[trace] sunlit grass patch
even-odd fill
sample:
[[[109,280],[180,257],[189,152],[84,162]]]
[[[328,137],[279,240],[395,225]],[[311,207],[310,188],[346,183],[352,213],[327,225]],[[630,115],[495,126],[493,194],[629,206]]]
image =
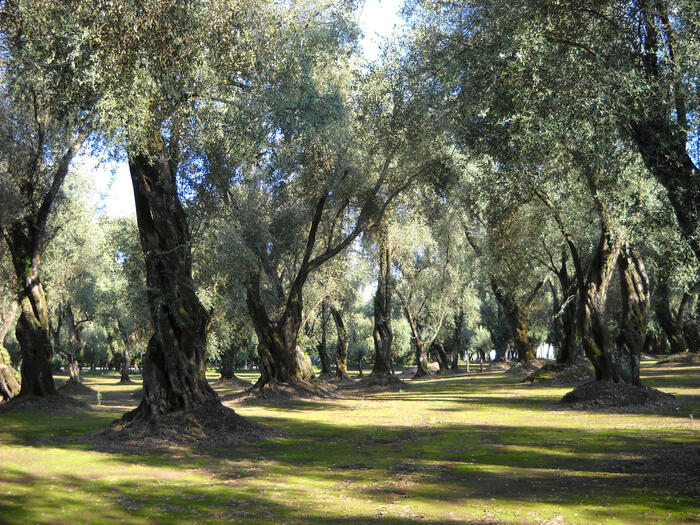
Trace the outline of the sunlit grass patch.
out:
[[[556,404],[567,388],[526,386],[501,374],[487,373],[407,383],[402,392],[359,393],[333,400],[291,402],[278,405],[260,402],[237,405],[233,395],[241,389],[214,385],[226,402],[240,414],[283,432],[270,440],[225,448],[177,448],[124,453],[99,452],[74,439],[98,431],[139,402],[133,394],[141,385],[118,385],[118,375],[85,376],[87,385],[102,392],[102,405],[89,398],[92,409],[80,414],[10,413],[0,415],[0,515],[7,523],[310,523],[406,523],[487,522],[530,523],[555,519],[565,523],[646,523],[660,519],[676,523],[698,521],[700,454],[698,424],[687,414],[695,405],[699,373],[692,369],[662,370],[645,366],[648,382],[659,381],[681,397],[681,410],[676,414],[567,412]],[[239,376],[254,383],[255,373],[243,373]]]

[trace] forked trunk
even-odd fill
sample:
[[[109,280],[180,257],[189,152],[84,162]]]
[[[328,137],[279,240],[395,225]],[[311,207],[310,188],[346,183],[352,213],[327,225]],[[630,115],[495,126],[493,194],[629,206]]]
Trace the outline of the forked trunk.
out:
[[[613,361],[619,381],[640,386],[640,358],[647,334],[650,303],[649,283],[645,267],[639,256],[627,246],[620,252],[619,261],[619,268],[621,283],[622,315],[620,326],[620,333],[617,339],[617,346],[613,354]]]
[[[391,315],[392,311],[391,294],[391,251],[385,238],[379,241],[379,271],[373,309],[374,318],[373,339],[375,351],[374,365],[372,371],[372,375],[393,375],[392,356],[392,347],[393,333],[391,327]]]
[[[163,147],[153,155],[129,154],[129,164],[134,190],[136,211],[141,243],[146,264],[147,296],[154,333],[147,346],[143,367],[143,397],[138,408],[123,417],[127,421],[132,419],[157,420],[162,416],[177,411],[190,411],[210,403],[220,404],[219,398],[206,381],[206,332],[210,316],[198,299],[192,278],[190,234],[185,214],[177,193],[176,178]]]
[[[336,376],[340,381],[349,380],[349,376],[347,370],[348,344],[347,333],[339,310],[332,305],[330,305],[330,310],[336,326],[337,336],[336,372]]]
[[[430,346],[430,353],[435,357],[438,362],[439,366],[439,372],[442,373],[449,371],[449,365],[447,356],[441,343],[433,341]]]
[[[303,383],[308,381],[313,377],[313,373],[310,359],[299,347],[297,343],[299,330],[302,323],[302,311],[301,288],[291,291],[284,314],[278,321],[273,321],[268,316],[260,292],[260,272],[256,271],[249,274],[249,278],[246,284],[246,302],[258,339],[258,356],[260,376],[254,387],[259,389],[269,383]]]
[[[414,337],[411,337],[411,342],[414,348],[417,368],[414,377],[416,378],[429,376],[433,373],[428,369],[427,343],[420,341]]]

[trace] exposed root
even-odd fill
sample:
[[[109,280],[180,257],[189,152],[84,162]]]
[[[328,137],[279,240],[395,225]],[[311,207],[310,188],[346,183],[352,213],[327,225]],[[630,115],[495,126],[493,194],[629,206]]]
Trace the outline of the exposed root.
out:
[[[20,383],[16,380],[14,369],[7,365],[0,362],[0,402],[8,401],[19,393],[20,389]]]
[[[577,358],[575,362],[571,364],[565,363],[548,363],[543,366],[526,377],[522,382],[527,383],[545,386],[577,386],[593,379],[593,368],[588,360],[581,358]]]
[[[257,384],[245,391],[235,396],[234,399],[241,401],[254,401],[258,400],[281,401],[291,401],[303,399],[333,399],[339,397],[336,386],[323,380],[313,379],[312,380],[303,382],[299,381],[286,383],[276,382],[269,382],[262,385]]]
[[[136,382],[135,382],[130,379],[125,379],[127,380],[121,379],[120,380],[117,384],[124,385],[136,384]]]
[[[217,400],[207,403],[191,411],[181,411],[165,414],[155,418],[145,418],[136,411],[128,413],[121,419],[114,422],[108,429],[91,437],[91,441],[99,447],[108,449],[117,446],[121,448],[145,448],[176,444],[192,445],[196,444],[209,445],[228,445],[239,442],[257,441],[273,435],[273,431],[259,424],[249,421],[222,404]]]
[[[12,398],[7,402],[0,405],[0,412],[7,412],[17,410],[25,410],[41,412],[73,412],[90,410],[90,406],[86,403],[61,393],[44,397],[30,396],[21,396]]]
[[[637,386],[621,383],[614,383],[605,381],[593,381],[580,386],[568,393],[562,398],[561,403],[572,408],[581,409],[600,409],[626,407],[631,408],[650,408],[669,409],[677,407],[678,402],[673,395],[645,386]]]

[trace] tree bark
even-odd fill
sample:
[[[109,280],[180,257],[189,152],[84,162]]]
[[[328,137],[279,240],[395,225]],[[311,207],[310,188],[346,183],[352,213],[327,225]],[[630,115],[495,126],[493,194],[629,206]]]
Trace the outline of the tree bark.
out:
[[[221,366],[220,368],[221,380],[230,380],[235,378],[235,357],[236,349],[234,345],[228,345],[224,351],[221,357]]]
[[[391,327],[392,304],[391,299],[391,249],[385,232],[381,232],[378,243],[379,261],[379,271],[377,281],[377,287],[374,299],[373,315],[374,315],[373,339],[375,351],[375,356],[373,368],[371,374],[376,376],[387,375],[393,375],[392,354],[392,347],[393,333]]]
[[[537,342],[534,336],[529,323],[529,305],[525,304],[521,305],[516,300],[496,278],[492,277],[491,280],[492,289],[497,300],[502,307],[508,324],[511,329],[514,346],[518,361],[523,362],[528,362],[536,357],[536,352]],[[543,283],[539,283],[534,294],[537,292]]]
[[[449,369],[449,365],[448,361],[447,356],[441,343],[434,340],[433,341],[430,346],[430,353],[435,357],[438,362],[439,366],[439,373],[446,373]]]
[[[459,312],[454,315],[454,330],[452,344],[452,357],[451,370],[457,370],[459,365],[459,356],[463,349],[464,345],[462,334],[462,330],[463,328],[465,315],[462,307],[460,307]]]
[[[52,374],[50,361],[53,353],[50,336],[48,307],[40,276],[41,252],[38,239],[32,234],[33,230],[21,222],[14,225],[6,235],[6,240],[10,248],[15,273],[18,279],[20,310],[20,316],[15,329],[16,338],[20,345],[22,358],[21,373],[21,388],[19,396],[45,396],[57,394]]]
[[[332,374],[329,355],[328,356],[327,339],[328,309],[327,301],[323,300],[321,306],[321,318],[320,322],[321,334],[321,340],[317,347],[321,368],[321,377],[330,377]]]
[[[76,324],[74,315],[70,304],[59,307],[59,314],[65,322],[68,335],[68,349],[64,351],[60,351],[58,345],[55,350],[68,361],[69,377],[68,383],[78,384],[82,382],[80,374],[80,366],[78,360],[81,347],[80,336],[81,327]]]
[[[260,376],[254,387],[259,389],[269,383],[305,383],[313,377],[310,359],[299,347],[297,342],[299,330],[302,323],[302,302],[301,289],[307,277],[300,275],[292,286],[284,313],[279,320],[274,321],[269,318],[260,293],[260,270],[249,272],[249,277],[245,284],[246,288],[246,302],[258,339],[258,352]]]
[[[594,366],[596,381],[616,381],[620,380],[611,361],[611,338],[607,324],[606,309],[607,294],[617,261],[620,250],[619,244],[613,242],[609,232],[603,231],[589,267],[586,285],[581,290],[578,310],[579,327],[585,354]]]
[[[330,310],[336,326],[337,336],[337,344],[338,346],[336,356],[336,376],[340,381],[350,380],[347,370],[348,342],[347,333],[340,311],[331,304],[330,306]]]
[[[138,227],[146,265],[147,297],[154,333],[148,344],[143,366],[143,397],[138,408],[124,416],[125,421],[134,420],[157,421],[161,416],[178,411],[190,411],[211,403],[220,404],[219,398],[206,381],[206,332],[210,317],[197,297],[192,277],[190,233],[185,214],[177,193],[176,177],[163,144],[149,155],[129,153],[129,166],[133,184]]]
[[[130,334],[127,332],[126,328],[119,317],[117,320],[118,329],[124,345],[120,370],[120,384],[128,384],[132,383],[129,375],[130,373],[131,362],[133,353]]]
[[[687,347],[682,327],[682,323],[677,318],[672,309],[670,297],[670,290],[667,283],[662,279],[657,284],[654,296],[654,309],[658,322],[666,337],[670,345],[670,350],[672,354],[686,351]]]
[[[628,245],[621,250],[618,263],[621,283],[622,317],[619,335],[617,339],[617,347],[613,355],[613,363],[618,377],[621,382],[640,386],[640,358],[647,335],[650,300],[649,282],[645,267],[641,258]]]

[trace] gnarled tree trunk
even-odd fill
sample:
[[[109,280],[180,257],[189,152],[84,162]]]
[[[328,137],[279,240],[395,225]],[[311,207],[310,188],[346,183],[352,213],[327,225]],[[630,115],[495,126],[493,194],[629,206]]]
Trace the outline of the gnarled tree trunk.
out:
[[[619,381],[640,386],[640,356],[647,336],[648,320],[648,314],[650,306],[650,298],[649,283],[645,267],[640,257],[628,245],[621,250],[618,262],[621,282],[622,316],[617,344],[612,359]]]
[[[134,190],[136,211],[141,243],[146,264],[147,297],[154,333],[148,344],[143,366],[143,397],[138,408],[124,416],[125,421],[136,419],[156,421],[162,416],[177,411],[190,411],[208,404],[220,404],[219,398],[206,381],[206,332],[209,321],[209,314],[198,300],[192,278],[190,233],[185,214],[177,193],[176,176],[163,146],[149,155],[129,153],[129,164]]]
[[[336,326],[337,336],[336,371],[336,377],[342,381],[349,380],[349,376],[347,370],[348,344],[347,332],[339,310],[331,304],[330,309],[332,315]]]
[[[246,285],[246,302],[258,339],[258,355],[260,376],[254,387],[259,389],[267,384],[284,383],[305,383],[313,377],[311,362],[309,358],[299,347],[297,342],[299,330],[302,324],[302,303],[301,288],[307,276],[299,276],[290,293],[284,313],[279,320],[274,321],[269,318],[260,293],[260,270],[250,273]]]
[[[683,329],[682,320],[679,320],[673,311],[671,304],[670,293],[671,293],[667,283],[662,279],[657,284],[654,296],[654,310],[660,326],[669,342],[671,353],[680,353],[687,350],[687,346]]]
[[[606,311],[607,292],[614,272],[620,250],[619,244],[613,242],[609,232],[603,231],[589,268],[586,284],[580,292],[578,312],[579,328],[585,353],[594,366],[597,381],[619,381],[619,377],[611,360],[611,338],[607,324]]]
[[[462,307],[460,307],[459,312],[454,315],[454,329],[451,352],[452,352],[452,357],[451,370],[458,370],[459,360],[459,354],[463,351],[464,345],[462,330],[463,328],[465,315]],[[468,357],[467,362],[468,364]]]
[[[21,388],[19,396],[45,396],[57,394],[51,370],[52,349],[49,326],[49,312],[40,276],[41,249],[38,245],[39,241],[33,236],[31,227],[25,228],[22,223],[17,223],[5,236],[11,251],[14,269],[18,279],[20,310],[20,316],[15,329],[16,338],[20,345],[22,358],[21,373]]]

